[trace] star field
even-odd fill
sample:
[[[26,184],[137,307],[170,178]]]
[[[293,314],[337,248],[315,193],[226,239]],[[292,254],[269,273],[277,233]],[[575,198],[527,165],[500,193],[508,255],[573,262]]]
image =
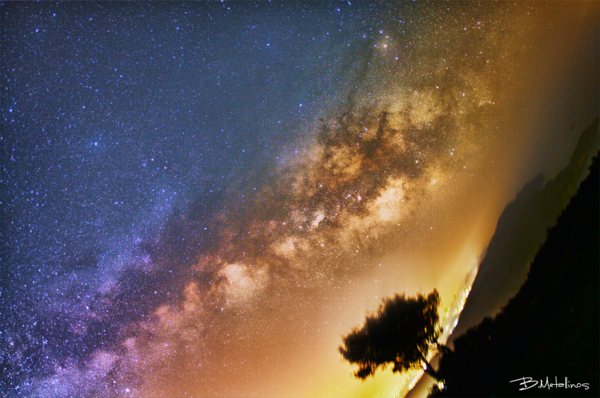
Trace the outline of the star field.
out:
[[[571,60],[597,45],[590,36],[598,6],[580,4],[559,18],[556,7],[465,2],[370,4],[359,2],[222,2],[186,3],[0,3],[1,109],[1,189],[2,233],[0,303],[1,391],[7,396],[331,396],[330,389],[366,395],[375,390],[393,393],[399,386],[388,377],[358,388],[336,356],[340,334],[385,296],[400,290],[411,292],[436,286],[448,306],[490,238],[500,210],[530,174],[546,171],[545,148],[577,138],[538,133],[548,125],[583,124],[595,112],[593,86],[581,83],[590,68],[555,69],[553,52],[543,50],[554,43],[540,22],[547,14],[571,23],[582,9],[586,17],[556,51],[584,42],[566,55]],[[569,82],[594,101],[562,108],[560,120],[536,118],[554,108],[540,99],[555,80]],[[515,112],[516,104],[532,92],[541,100],[539,109]],[[522,76],[547,64],[545,83],[530,83]],[[552,155],[561,162],[566,150]]]

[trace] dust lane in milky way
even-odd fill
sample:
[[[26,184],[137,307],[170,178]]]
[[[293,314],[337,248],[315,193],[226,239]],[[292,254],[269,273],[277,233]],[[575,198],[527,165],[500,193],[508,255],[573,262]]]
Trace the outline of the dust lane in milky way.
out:
[[[502,209],[528,179],[540,172],[555,174],[566,161],[581,129],[598,113],[598,51],[598,3],[438,3],[379,5],[342,3],[226,3],[162,4],[2,4],[2,73],[7,83],[2,95],[2,137],[4,244],[2,255],[2,390],[13,396],[152,396],[359,396],[400,392],[401,379],[387,371],[363,384],[351,378],[351,366],[341,362],[337,349],[341,335],[360,323],[385,295],[439,290],[445,307],[473,273]]]

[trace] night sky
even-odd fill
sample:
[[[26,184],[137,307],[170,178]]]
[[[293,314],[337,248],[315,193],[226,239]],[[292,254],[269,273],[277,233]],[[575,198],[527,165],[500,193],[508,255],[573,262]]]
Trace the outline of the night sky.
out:
[[[54,397],[226,396],[230,397],[389,396],[402,390],[402,378],[388,371],[363,383],[352,378],[353,369],[337,353],[342,337],[385,297],[401,291],[409,295],[439,289],[443,307],[451,307],[470,282],[503,208],[527,182],[541,172],[551,178],[565,166],[581,132],[598,114],[598,77],[600,2],[400,2],[391,4],[359,2],[229,2],[187,3],[0,3],[1,120],[0,143],[1,276],[0,295],[0,390],[5,396]]]

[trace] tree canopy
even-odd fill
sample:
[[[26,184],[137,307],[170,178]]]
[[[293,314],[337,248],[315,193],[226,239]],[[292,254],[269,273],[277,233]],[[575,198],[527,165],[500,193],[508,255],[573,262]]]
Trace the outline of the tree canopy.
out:
[[[393,364],[393,372],[400,372],[411,369],[423,362],[425,371],[437,379],[437,375],[427,361],[427,355],[430,347],[436,343],[441,331],[438,326],[438,314],[437,310],[440,300],[439,293],[435,289],[426,297],[420,294],[415,298],[397,294],[391,298],[385,298],[376,313],[367,317],[364,325],[360,329],[356,328],[343,338],[343,345],[339,347],[339,351],[346,360],[352,364],[357,364],[360,368],[354,373],[357,378],[364,379],[373,374],[378,367]]]

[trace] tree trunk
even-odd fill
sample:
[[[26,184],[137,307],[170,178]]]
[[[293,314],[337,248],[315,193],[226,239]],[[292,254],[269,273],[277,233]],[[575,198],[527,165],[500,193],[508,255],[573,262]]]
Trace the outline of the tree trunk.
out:
[[[439,344],[438,342],[437,346],[438,350],[442,355],[451,354],[453,353],[452,349],[451,349],[447,346],[443,344]]]
[[[423,368],[424,372],[433,377],[436,381],[440,381],[441,379],[439,374],[434,369],[424,356],[420,356],[422,361],[425,365]]]

